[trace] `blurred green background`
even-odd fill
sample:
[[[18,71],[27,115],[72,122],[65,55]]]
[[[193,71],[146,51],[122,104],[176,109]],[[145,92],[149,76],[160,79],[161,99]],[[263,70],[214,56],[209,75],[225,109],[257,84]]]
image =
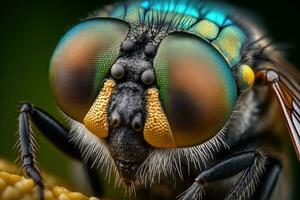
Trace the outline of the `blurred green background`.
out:
[[[52,52],[60,38],[66,30],[93,11],[100,8],[104,4],[111,3],[115,1],[101,0],[79,1],[75,0],[71,1],[55,0],[48,1],[18,0],[12,0],[1,3],[0,32],[0,111],[0,156],[10,160],[15,160],[17,154],[12,150],[16,140],[18,107],[19,101],[29,101],[39,106],[57,118],[63,120],[56,108],[55,103],[52,97],[48,82],[48,65]],[[233,3],[253,11],[261,16],[274,39],[281,44],[287,46],[288,59],[297,66],[300,66],[300,46],[300,38],[297,29],[299,25],[300,13],[297,1],[288,0],[282,1],[242,0],[234,0]],[[71,160],[58,151],[38,133],[37,136],[40,147],[38,158],[43,169],[51,173],[64,177],[68,180],[72,179],[70,174]],[[297,165],[298,171],[298,180],[300,180],[299,173],[300,169]],[[300,185],[299,181],[295,186]]]

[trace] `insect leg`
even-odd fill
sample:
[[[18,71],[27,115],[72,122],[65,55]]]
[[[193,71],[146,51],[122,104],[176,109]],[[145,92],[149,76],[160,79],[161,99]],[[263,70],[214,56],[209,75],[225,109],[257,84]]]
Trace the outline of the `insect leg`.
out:
[[[263,176],[266,172],[265,171],[265,167],[267,166],[267,162],[265,162],[269,159],[263,157],[260,153],[256,152],[256,158],[252,164],[247,168],[237,184],[229,193],[226,197],[226,200],[241,199],[250,199],[256,191],[261,180]]]
[[[44,200],[44,184],[41,176],[39,171],[37,169],[34,162],[34,150],[32,138],[30,135],[31,130],[29,122],[29,117],[27,111],[27,107],[25,106],[21,108],[19,118],[19,133],[21,149],[21,155],[23,162],[23,166],[27,173],[34,181],[37,185],[39,189],[39,192],[40,200]]]
[[[59,149],[69,156],[75,159],[80,161],[81,157],[79,149],[74,144],[70,142],[69,135],[69,130],[48,114],[39,108],[32,106],[34,105],[28,104],[23,104],[21,107],[21,113],[25,113],[29,116],[30,116],[29,120],[33,122],[34,124],[48,140],[49,140]]]
[[[80,149],[70,141],[69,130],[48,114],[44,111],[28,103],[26,103],[21,105],[19,117],[19,135],[20,139],[21,155],[23,162],[23,166],[27,173],[39,186],[41,195],[40,194],[40,198],[43,199],[43,184],[41,176],[35,165],[34,161],[35,156],[34,139],[31,131],[30,122],[33,122],[34,124],[48,140],[49,140],[59,149],[66,154],[75,159],[81,162],[82,161],[81,156]],[[93,183],[98,183],[95,181],[91,181],[92,188],[97,188],[96,194],[101,194],[102,189],[98,186],[93,185]],[[85,168],[91,170],[89,164],[89,160],[86,164]],[[92,172],[88,172],[89,175]]]
[[[278,159],[272,158],[268,158],[267,160],[267,164],[265,169],[265,173],[264,173],[258,186],[257,187],[255,194],[253,199],[264,200],[266,200],[270,198],[272,194],[274,187],[275,187],[282,168],[281,163]]]
[[[84,171],[85,171],[89,181],[94,195],[98,197],[102,196],[103,194],[103,192],[101,188],[103,188],[100,179],[98,177],[98,171],[92,167],[92,162],[89,160],[88,160],[86,165],[84,165]]]
[[[246,151],[234,155],[214,165],[210,168],[204,171],[195,179],[193,184],[183,193],[180,199],[183,200],[192,200],[196,199],[201,198],[202,192],[203,194],[204,185],[214,181],[225,179],[237,174],[245,170],[246,170],[240,182],[244,190],[240,190],[240,187],[236,192],[233,188],[231,195],[227,197],[230,198],[237,194],[240,195],[245,195],[244,193],[249,191],[247,186],[252,186],[249,184],[253,184],[260,176],[263,171],[265,160],[259,152],[255,151]]]

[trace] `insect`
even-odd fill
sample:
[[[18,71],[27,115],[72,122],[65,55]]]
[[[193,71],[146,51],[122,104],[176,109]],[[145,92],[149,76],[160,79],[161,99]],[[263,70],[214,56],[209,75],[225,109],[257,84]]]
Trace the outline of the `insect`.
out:
[[[111,174],[116,174],[116,184],[121,185],[136,194],[137,199],[254,199],[270,199],[273,195],[285,200],[289,194],[289,188],[278,194],[276,189],[288,182],[288,176],[282,175],[290,170],[285,157],[288,148],[286,141],[281,139],[289,135],[297,155],[300,160],[300,74],[283,57],[272,44],[260,26],[242,12],[224,4],[213,2],[186,0],[140,0],[107,7],[71,28],[61,39],[52,56],[50,66],[50,82],[57,105],[69,121],[70,129],[66,128],[43,110],[29,103],[21,104],[19,119],[19,130],[21,153],[23,165],[27,173],[39,185],[40,199],[44,197],[43,193],[44,183],[35,163],[35,154],[34,141],[30,126],[31,122],[55,145],[66,154],[84,163],[96,195],[101,195],[101,190],[95,172],[104,171],[109,178]],[[286,130],[280,124],[286,123]]]

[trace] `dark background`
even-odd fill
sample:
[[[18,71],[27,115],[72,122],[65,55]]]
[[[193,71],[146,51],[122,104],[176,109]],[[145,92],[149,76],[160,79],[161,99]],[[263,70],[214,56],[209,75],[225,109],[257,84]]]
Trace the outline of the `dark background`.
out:
[[[52,52],[63,33],[71,26],[105,3],[110,3],[115,1],[92,0],[88,1],[66,1],[60,0],[44,1],[22,0],[13,0],[1,4],[0,31],[0,156],[14,161],[16,157],[16,153],[12,150],[16,140],[18,103],[21,101],[29,101],[43,108],[56,117],[62,119],[57,110],[48,83],[48,65]],[[263,20],[261,21],[273,37],[275,41],[285,46],[289,61],[295,65],[300,67],[300,39],[298,30],[300,17],[300,12],[298,4],[296,0],[275,1],[253,0],[232,0],[233,4],[243,7],[258,14]],[[65,178],[70,181],[72,177],[69,172],[72,163],[70,159],[60,153],[39,134],[37,135],[40,146],[39,157],[40,165],[49,172]],[[295,168],[300,172],[300,167],[295,164]],[[299,188],[299,182],[293,186]]]

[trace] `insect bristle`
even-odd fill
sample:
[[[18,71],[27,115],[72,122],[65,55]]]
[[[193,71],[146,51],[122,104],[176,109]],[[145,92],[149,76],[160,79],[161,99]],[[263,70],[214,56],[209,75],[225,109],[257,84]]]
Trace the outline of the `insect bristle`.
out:
[[[194,147],[173,149],[157,149],[153,151],[140,167],[137,172],[137,179],[147,185],[151,186],[161,181],[163,177],[171,177],[174,181],[178,176],[182,181],[184,177],[182,166],[186,164],[189,172],[192,167],[200,171],[206,167],[206,163],[210,160],[219,149],[227,147],[223,139],[224,133],[222,130],[216,136],[203,144]]]
[[[259,184],[260,180],[260,178],[265,170],[266,162],[265,156],[262,156],[262,153],[258,153],[257,156],[257,157],[254,161],[254,162],[253,166],[249,168],[245,171],[240,179],[241,180],[249,180],[245,182],[248,184],[246,185],[244,185],[244,189],[240,191],[239,192],[239,187],[232,189],[227,196],[225,200],[235,199],[238,193],[239,198],[244,199],[250,199],[250,197],[254,194],[256,186]],[[254,178],[250,178],[250,176],[252,177]]]
[[[194,184],[185,191],[178,196],[176,197],[180,200],[184,200],[187,195],[192,194],[193,194],[192,199],[196,199],[201,200],[203,195],[205,194],[204,189],[204,185],[201,185],[196,182]]]
[[[39,147],[36,139],[36,135],[32,128],[32,124],[29,120],[29,122],[28,126],[30,134],[29,135],[29,149],[32,154],[33,166],[37,169],[39,168],[39,164],[38,164],[36,156],[36,152],[38,151]],[[18,173],[23,175],[26,176],[26,172],[24,167],[22,163],[23,163],[23,158],[24,160],[21,150],[22,149],[21,144],[20,137],[16,137],[18,138],[13,148],[17,153],[18,156],[17,157],[15,161],[17,164],[18,162]],[[18,135],[20,131],[18,127],[18,130],[16,134],[17,135]]]

